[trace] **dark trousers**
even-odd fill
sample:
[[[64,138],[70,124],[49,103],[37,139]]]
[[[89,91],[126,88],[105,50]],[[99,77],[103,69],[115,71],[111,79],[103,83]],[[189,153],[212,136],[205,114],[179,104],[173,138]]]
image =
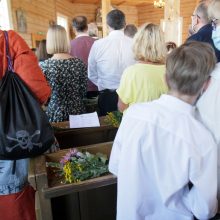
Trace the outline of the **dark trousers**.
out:
[[[97,91],[87,91],[86,98],[89,99],[96,98],[99,94],[99,92]]]
[[[117,111],[118,96],[115,90],[110,90],[106,89],[99,92],[98,101],[99,112],[99,116],[103,116],[107,115],[108,112]]]

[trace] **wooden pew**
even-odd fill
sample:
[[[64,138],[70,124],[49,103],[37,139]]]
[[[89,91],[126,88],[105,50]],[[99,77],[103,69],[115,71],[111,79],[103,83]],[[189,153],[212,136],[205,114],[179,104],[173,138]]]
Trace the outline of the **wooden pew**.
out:
[[[106,142],[113,141],[117,132],[117,128],[109,125],[105,122],[105,117],[101,117],[99,118],[100,122],[100,127],[85,128],[73,129],[69,128],[69,122],[67,121],[68,122],[51,123],[54,129],[55,135],[60,145],[60,148],[63,149],[73,147],[82,146]]]
[[[54,219],[71,220],[114,220],[116,217],[116,177],[110,174],[100,177],[76,183],[68,184],[62,184],[50,173],[46,167],[46,162],[50,162],[52,161],[56,162],[69,150],[61,150],[55,153],[47,154],[31,159],[30,165],[29,179],[30,183],[37,189],[39,202],[38,205],[38,220],[50,220]],[[110,155],[112,145],[111,141],[106,143],[97,144],[77,148],[83,151],[87,151],[91,153],[95,153],[98,152]]]

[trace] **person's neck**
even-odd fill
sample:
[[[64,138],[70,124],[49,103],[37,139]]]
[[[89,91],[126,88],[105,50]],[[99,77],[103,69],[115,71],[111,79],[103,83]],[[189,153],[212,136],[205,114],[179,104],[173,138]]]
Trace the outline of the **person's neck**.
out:
[[[146,61],[140,61],[142,60],[138,61],[139,63],[144,64],[148,64],[157,65],[161,65],[165,63],[161,61],[162,62],[158,62]]]
[[[169,91],[168,94],[177,98],[191,105],[195,105],[194,104],[196,101],[198,97],[198,95],[191,96],[189,95],[182,94],[178,92],[174,91]]]
[[[57,53],[53,55],[51,59],[59,59],[57,60],[62,59],[68,59],[73,57],[69,54],[67,53]]]
[[[83,35],[83,36],[88,35],[88,32],[86,31],[82,31],[84,32],[76,32],[76,37]]]
[[[208,24],[201,23],[199,24],[198,24],[197,28],[197,32],[206,25]]]
[[[113,31],[123,31],[124,28],[117,30],[114,29],[108,26],[108,29],[109,33]]]

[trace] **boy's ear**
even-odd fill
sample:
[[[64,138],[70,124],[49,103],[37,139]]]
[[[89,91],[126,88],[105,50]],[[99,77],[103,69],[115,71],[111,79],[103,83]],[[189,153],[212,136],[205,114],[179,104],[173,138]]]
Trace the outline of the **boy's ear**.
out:
[[[168,88],[169,88],[169,81],[166,73],[165,72],[164,78]]]
[[[209,86],[211,81],[211,77],[209,77],[204,83],[203,88],[204,93],[205,92]]]

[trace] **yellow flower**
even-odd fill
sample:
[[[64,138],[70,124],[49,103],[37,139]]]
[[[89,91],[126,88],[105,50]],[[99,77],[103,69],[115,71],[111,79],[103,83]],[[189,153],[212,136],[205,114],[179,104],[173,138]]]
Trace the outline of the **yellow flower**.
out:
[[[72,183],[73,181],[74,183],[74,179],[72,173],[71,164],[72,163],[68,162],[64,165],[63,169],[64,173],[64,175],[66,182]]]

